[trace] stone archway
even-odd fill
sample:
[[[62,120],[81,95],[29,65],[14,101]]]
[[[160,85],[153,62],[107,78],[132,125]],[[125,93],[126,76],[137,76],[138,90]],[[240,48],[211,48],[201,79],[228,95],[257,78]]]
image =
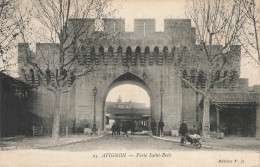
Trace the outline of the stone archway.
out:
[[[120,85],[126,84],[130,84],[138,86],[145,90],[150,98],[150,104],[154,103],[153,102],[154,99],[152,95],[151,91],[146,83],[142,79],[135,75],[129,72],[126,72],[118,77],[108,86],[107,91],[106,91],[103,99],[102,110],[102,130],[104,130],[105,124],[105,111],[106,99],[110,91],[111,90],[116,87]],[[150,122],[153,117],[153,111],[155,110],[153,106],[153,105],[151,105],[150,108],[150,115],[148,123],[148,128],[150,128]]]

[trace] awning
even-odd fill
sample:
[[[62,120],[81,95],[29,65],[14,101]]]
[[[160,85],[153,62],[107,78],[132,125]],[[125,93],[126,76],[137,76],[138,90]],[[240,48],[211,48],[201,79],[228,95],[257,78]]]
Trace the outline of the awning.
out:
[[[212,102],[215,104],[230,104],[235,105],[233,104],[246,105],[256,105],[258,103],[259,95],[256,93],[217,93],[212,95]]]
[[[109,119],[110,118],[111,119],[115,119],[130,120],[142,120],[150,118],[148,117],[150,116],[146,116],[142,115],[144,116],[136,115],[110,115]]]

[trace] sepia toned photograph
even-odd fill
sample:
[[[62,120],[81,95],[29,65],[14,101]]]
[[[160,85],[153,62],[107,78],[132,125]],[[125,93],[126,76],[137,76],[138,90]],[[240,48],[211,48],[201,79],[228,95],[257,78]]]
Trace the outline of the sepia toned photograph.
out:
[[[169,167],[175,166],[186,167],[201,166],[224,167],[260,167],[260,0],[104,0],[0,0],[0,167],[81,167],[118,166],[135,167],[152,166]]]

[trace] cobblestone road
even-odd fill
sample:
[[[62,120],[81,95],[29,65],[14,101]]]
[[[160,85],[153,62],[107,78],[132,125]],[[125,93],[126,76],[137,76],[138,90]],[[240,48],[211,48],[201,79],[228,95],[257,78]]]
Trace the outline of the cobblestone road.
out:
[[[193,146],[191,145],[181,146],[177,143],[166,141],[155,139],[146,135],[129,135],[129,137],[123,136],[113,137],[109,135],[104,136],[104,137],[90,141],[86,141],[60,146],[45,148],[45,149],[49,150],[53,150],[74,151],[79,151],[100,150],[123,150],[144,149],[153,149],[164,150],[166,149],[171,150],[196,151],[197,149]],[[203,150],[203,148],[200,149]]]

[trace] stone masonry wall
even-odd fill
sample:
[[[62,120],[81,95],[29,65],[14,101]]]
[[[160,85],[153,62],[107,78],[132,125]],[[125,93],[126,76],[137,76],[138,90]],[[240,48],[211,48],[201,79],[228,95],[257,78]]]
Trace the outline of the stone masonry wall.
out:
[[[120,32],[120,35],[112,39],[102,39],[95,43],[83,43],[89,40],[83,35],[79,41],[86,49],[81,56],[87,56],[86,64],[81,65],[88,65],[95,60],[99,70],[82,77],[77,80],[70,89],[69,93],[64,95],[62,98],[63,111],[61,117],[62,124],[66,121],[70,126],[78,126],[83,127],[87,126],[92,127],[94,115],[94,103],[93,88],[96,87],[98,91],[96,98],[96,119],[98,128],[104,129],[104,111],[105,101],[107,94],[112,87],[124,83],[131,83],[140,86],[146,90],[150,96],[151,100],[151,118],[153,118],[158,122],[160,118],[160,103],[161,99],[160,90],[162,86],[164,90],[163,99],[163,120],[165,123],[165,130],[167,134],[173,129],[178,129],[182,119],[187,119],[189,124],[196,124],[196,97],[194,92],[188,88],[184,88],[178,79],[172,73],[172,69],[176,67],[179,68],[189,56],[201,54],[195,42],[195,29],[191,27],[191,21],[187,19],[164,19],[164,32],[155,32],[155,19],[134,19],[134,32],[125,32],[125,19],[104,19],[104,32]],[[46,89],[42,88],[41,82],[46,82],[46,79],[40,80],[36,73],[26,64],[26,59],[28,44],[18,44],[18,65],[19,75],[21,79],[38,87],[37,92],[40,101],[35,104],[34,112],[43,117],[52,117],[53,108],[51,107],[54,99]],[[55,63],[58,52],[58,44],[41,44],[39,42],[36,46],[36,53],[32,53],[32,60],[40,64],[42,69],[46,71],[48,67],[44,64],[42,57],[46,57],[46,60]],[[69,25],[71,27],[75,26],[77,22],[85,21],[90,23],[94,21],[90,19],[71,19]],[[118,81],[117,79],[124,75],[135,77]],[[237,62],[240,63],[240,50],[234,53],[238,58]],[[190,77],[190,70],[197,67],[193,67],[187,70]],[[95,30],[95,27],[91,26],[90,30]],[[91,52],[92,47],[96,48]],[[205,69],[196,69],[198,71]],[[215,49],[220,46],[216,46]]]

